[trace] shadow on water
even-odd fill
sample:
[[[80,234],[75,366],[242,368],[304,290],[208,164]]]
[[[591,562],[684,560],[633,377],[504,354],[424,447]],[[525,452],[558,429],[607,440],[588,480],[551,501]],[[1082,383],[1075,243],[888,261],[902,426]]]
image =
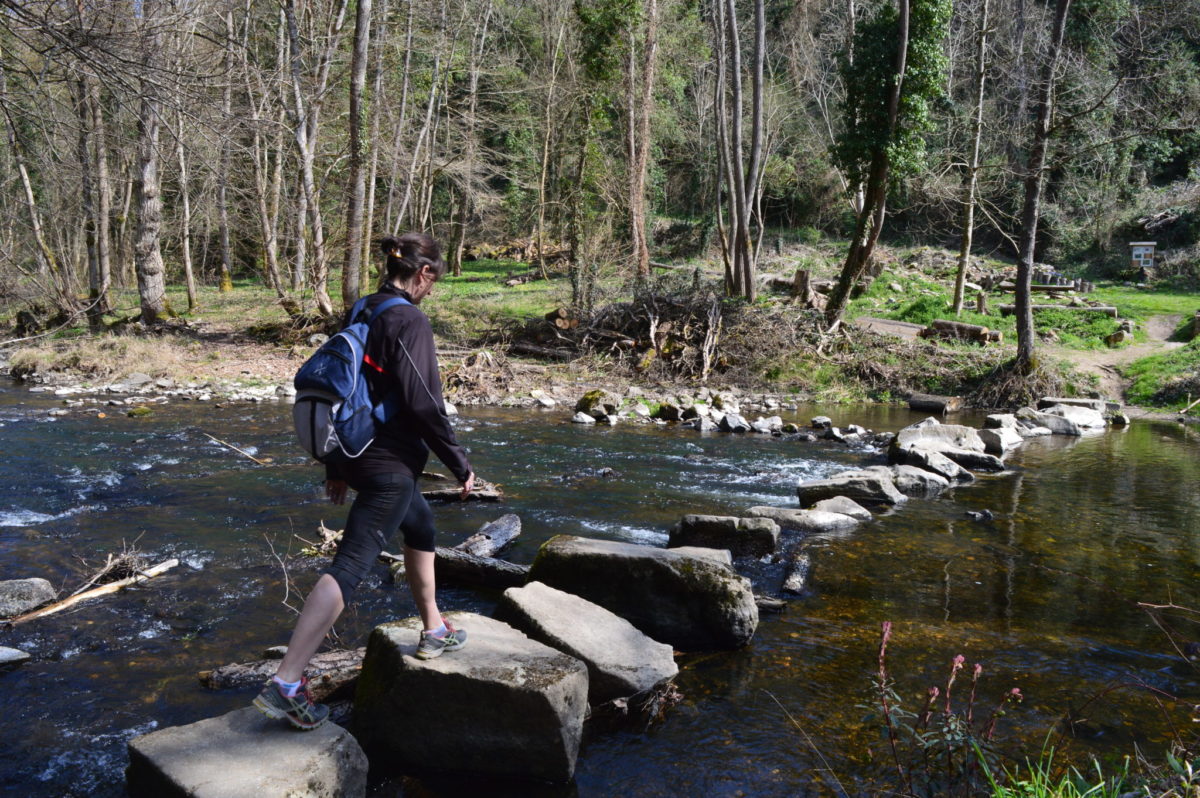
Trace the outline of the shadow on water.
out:
[[[1012,733],[1039,742],[1061,713],[1115,682],[1136,678],[1191,701],[1200,700],[1200,682],[1135,602],[1197,604],[1194,586],[1200,573],[1200,446],[1194,431],[1141,423],[1091,438],[1034,440],[1008,460],[1010,469],[931,501],[913,501],[845,535],[804,540],[813,565],[808,589],[781,615],[764,615],[753,644],[743,651],[680,657],[682,702],[652,726],[587,734],[573,785],[550,795],[828,795],[832,779],[792,723],[799,723],[851,793],[872,768],[865,756],[879,731],[864,722],[881,620],[894,621],[892,664],[902,694],[921,695],[957,652],[986,666],[980,701],[993,704],[1006,689],[1018,685],[1028,700],[1006,720]],[[320,521],[340,527],[345,510],[321,503],[318,473],[292,444],[288,407],[181,404],[156,409],[150,417],[46,416],[52,399],[11,388],[0,391],[0,441],[9,455],[0,465],[0,571],[6,579],[41,575],[62,589],[81,582],[82,565],[133,541],[155,561],[178,556],[182,566],[144,586],[0,633],[0,644],[31,652],[33,660],[0,676],[0,795],[122,795],[126,740],[135,735],[244,707],[254,691],[205,692],[197,683],[196,671],[256,657],[264,647],[284,643],[293,616],[281,602],[312,583],[319,561],[289,556],[290,594],[273,552],[295,554]],[[794,483],[869,462],[870,452],[754,436],[707,435],[648,426],[584,427],[566,423],[566,412],[470,410],[456,423],[479,475],[504,485],[504,504],[449,504],[436,509],[442,543],[452,545],[504,511],[521,515],[525,534],[506,557],[528,563],[546,539],[561,532],[664,546],[668,528],[685,512],[737,513],[756,504],[795,505]],[[1091,707],[1075,744],[1088,753],[1129,753],[1134,741],[1154,747],[1169,731],[1148,693],[1134,691]],[[343,645],[361,645],[374,624],[412,612],[379,565],[338,628]],[[890,431],[920,418],[903,409],[868,407],[823,409],[838,420]],[[740,563],[760,593],[778,594],[789,553],[772,561]],[[490,593],[446,588],[439,599],[448,607],[490,613],[497,597]],[[443,795],[437,783],[390,778],[377,785],[376,795]],[[264,468],[205,437],[207,432],[272,462]],[[969,521],[966,509],[993,511],[990,522]],[[787,420],[805,421],[821,409],[804,407]]]

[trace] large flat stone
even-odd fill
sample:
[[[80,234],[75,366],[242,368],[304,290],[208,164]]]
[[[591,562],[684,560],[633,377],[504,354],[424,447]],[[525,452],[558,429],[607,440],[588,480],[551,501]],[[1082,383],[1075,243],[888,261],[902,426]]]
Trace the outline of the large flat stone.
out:
[[[27,653],[18,649],[0,646],[0,669],[20,664],[30,659],[32,657]]]
[[[269,719],[251,706],[192,724],[164,729],[134,738],[128,742],[129,764],[126,772],[129,794],[135,798],[298,798],[304,796],[323,798],[365,796],[368,762],[356,740],[342,728],[330,722],[313,731],[299,733],[285,721]]]
[[[929,451],[961,450],[979,452],[985,452],[985,445],[974,428],[961,425],[940,424],[935,418],[930,417],[920,422],[901,429],[893,439],[889,448],[889,463],[902,463],[906,462],[902,452],[910,448],[919,447]]]
[[[743,555],[760,556],[774,552],[778,542],[779,526],[768,517],[739,518],[730,516],[690,514],[683,516],[678,524],[670,530],[668,547],[691,546],[721,549],[726,549],[739,556]]]
[[[1016,414],[1018,419],[1029,426],[1049,429],[1053,435],[1082,436],[1082,430],[1074,421],[1061,415],[1040,412],[1027,408],[1021,408]]]
[[[1055,416],[1068,419],[1081,429],[1100,429],[1107,426],[1107,422],[1102,411],[1088,407],[1063,404],[1057,404],[1041,410],[1045,416]]]
[[[870,521],[872,517],[871,512],[854,501],[843,496],[838,496],[823,500],[813,505],[812,509],[822,511],[850,516],[861,521]]]
[[[14,617],[54,600],[58,594],[47,580],[40,578],[19,579],[0,581],[0,618]]]
[[[758,613],[749,581],[731,570],[728,551],[684,547],[667,549],[564,535],[556,536],[541,547],[531,567],[530,578],[580,596],[621,616],[649,636],[684,650],[703,650],[737,648],[748,644],[757,626]],[[705,551],[718,553],[723,559],[716,559]]]
[[[747,511],[753,516],[773,520],[781,526],[809,533],[851,528],[859,524],[861,520],[846,514],[813,509],[802,509],[765,506],[756,506]]]
[[[507,778],[568,782],[573,776],[587,705],[588,669],[577,659],[540,643],[498,620],[468,613],[449,613],[450,620],[469,634],[465,648],[427,661],[415,658],[421,627],[418,617],[385,624],[372,630],[355,696],[355,729],[366,748],[385,756],[403,771],[415,773],[466,773]]]
[[[952,483],[962,484],[974,481],[975,477],[971,472],[959,465],[942,453],[918,448],[903,449],[904,459],[903,464],[914,466],[931,472],[945,478]]]
[[[504,591],[499,612],[502,618],[534,639],[582,661],[588,668],[588,701],[593,705],[650,691],[676,676],[678,672],[671,646],[654,641],[621,617],[585,599],[537,582]]]
[[[896,465],[892,467],[896,488],[907,496],[918,498],[931,498],[938,495],[950,487],[951,483],[946,477],[928,470],[910,465]]]
[[[1074,397],[1042,397],[1036,404],[1037,410],[1043,410],[1058,405],[1081,407],[1092,409],[1102,414],[1109,414],[1119,412],[1123,405],[1119,402],[1101,399],[1093,399]]]
[[[842,495],[864,506],[894,505],[905,501],[906,497],[898,491],[890,474],[863,470],[837,474],[825,479],[802,482],[797,486],[797,493],[801,506],[807,508],[820,501]]]

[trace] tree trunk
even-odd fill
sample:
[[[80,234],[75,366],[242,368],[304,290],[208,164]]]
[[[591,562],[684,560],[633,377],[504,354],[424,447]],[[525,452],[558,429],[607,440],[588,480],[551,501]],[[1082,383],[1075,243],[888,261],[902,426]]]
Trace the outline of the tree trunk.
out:
[[[407,109],[411,83],[411,61],[414,33],[414,13],[415,3],[409,1],[408,8],[403,66],[401,80],[401,89],[398,120],[395,127],[395,135],[392,147],[392,165],[388,186],[388,200],[384,216],[384,223],[390,223],[389,231],[398,233],[400,214],[393,217],[393,208],[396,201],[396,189],[398,182],[400,159],[400,151],[403,135],[407,128]]]
[[[1015,304],[1016,308],[1017,355],[1016,366],[1019,371],[1027,373],[1034,367],[1034,346],[1035,342],[1030,291],[1040,211],[1041,195],[1053,114],[1055,76],[1063,41],[1070,0],[1057,0],[1052,35],[1039,89],[1037,121],[1034,129],[1025,184],[1025,194],[1021,216],[1021,233],[1019,243]]]
[[[851,291],[867,268],[875,245],[879,237],[886,214],[887,181],[890,163],[885,147],[873,155],[863,199],[863,206],[858,215],[854,237],[837,283],[830,294],[825,316],[826,322],[831,328],[841,320],[849,301]],[[899,0],[899,11],[897,53],[893,73],[895,78],[888,96],[888,120],[889,140],[896,130],[901,96],[907,60],[910,8],[909,0]]]
[[[146,33],[142,41],[144,77],[141,82],[138,128],[138,159],[137,194],[138,216],[135,247],[135,263],[141,311],[141,319],[144,324],[155,324],[170,312],[165,295],[164,266],[160,248],[161,202],[158,171],[161,106],[156,94],[157,88],[150,75],[154,73],[159,41],[156,26],[156,13],[159,0],[143,0],[143,11]]]
[[[546,182],[549,169],[550,145],[552,134],[552,114],[554,110],[554,95],[558,73],[558,64],[562,41],[566,30],[565,20],[560,25],[551,60],[551,71],[543,121],[543,137],[538,188],[538,213],[535,238],[536,253],[535,257],[543,279],[548,279],[544,258],[544,233],[546,199]]]
[[[363,215],[366,198],[366,185],[363,167],[363,149],[362,130],[364,118],[363,99],[370,34],[372,0],[357,0],[351,65],[349,111],[349,167],[346,217],[346,250],[342,278],[343,307],[348,311],[359,297],[362,262]]]
[[[373,40],[376,53],[374,68],[371,121],[367,139],[368,153],[368,175],[366,181],[366,203],[362,242],[362,263],[359,286],[360,294],[369,292],[371,279],[372,243],[375,221],[376,193],[376,182],[378,170],[381,115],[384,104],[383,81],[385,73],[384,56],[387,37],[387,24],[390,12],[389,0],[382,0],[377,16],[378,24]]]
[[[102,107],[99,81],[93,77],[89,81],[89,106],[91,114],[92,155],[95,178],[96,252],[98,282],[95,294],[90,297],[95,312],[100,315],[111,312],[111,300],[109,295],[112,279],[112,268],[110,223],[112,191],[108,167],[107,142],[107,129]]]
[[[179,188],[181,208],[180,225],[180,242],[185,276],[189,313],[198,307],[197,291],[191,249],[191,213],[189,177],[185,149],[183,141],[184,121],[182,111],[177,115],[176,152],[179,171]]]
[[[650,146],[650,118],[653,107],[653,95],[656,76],[657,37],[658,31],[658,0],[647,0],[640,99],[637,115],[637,127],[635,160],[632,165],[631,196],[631,216],[633,224],[633,238],[636,275],[639,280],[648,279],[650,272],[650,258],[647,237],[647,222],[645,186]]]
[[[984,93],[986,78],[986,53],[989,18],[989,0],[982,0],[977,37],[975,84],[976,91],[972,137],[972,153],[968,168],[968,177],[963,204],[962,231],[953,302],[953,309],[956,316],[962,313],[966,273],[972,245],[974,216],[978,178],[983,122]]]
[[[234,32],[232,11],[228,10],[225,16],[226,36],[226,46],[224,62],[224,84],[222,95],[221,144],[217,180],[217,199],[218,223],[221,251],[221,258],[219,278],[219,290],[223,293],[232,291],[232,273],[233,261],[230,237],[230,226],[228,210],[228,186],[232,144],[230,133],[233,124],[232,115],[232,87]]]
[[[87,269],[90,300],[86,311],[90,329],[96,331],[101,328],[103,311],[99,309],[100,287],[96,215],[96,192],[91,151],[93,134],[91,130],[91,112],[89,106],[89,92],[87,76],[81,74],[72,83],[75,92],[75,109],[79,124],[77,144],[77,156],[79,163],[81,183],[81,201],[83,216],[83,227],[87,257]]]

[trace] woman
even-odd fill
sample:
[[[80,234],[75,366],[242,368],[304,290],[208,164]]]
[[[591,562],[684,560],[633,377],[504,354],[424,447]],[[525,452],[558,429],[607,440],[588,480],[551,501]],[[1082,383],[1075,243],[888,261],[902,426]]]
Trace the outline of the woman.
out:
[[[387,309],[372,324],[365,348],[364,369],[373,400],[389,397],[399,408],[377,431],[376,440],[360,457],[326,469],[325,495],[335,504],[344,504],[348,487],[357,490],[337,553],[308,596],[279,669],[252,703],[270,717],[285,717],[299,729],[315,729],[327,720],[328,708],[312,702],[302,672],[397,527],[403,533],[406,576],[423,625],[416,657],[426,660],[464,647],[467,633],[450,625],[440,614],[435,600],[433,516],[416,483],[432,450],[460,482],[464,501],[473,489],[475,478],[463,449],[457,443],[444,407],[430,320],[417,307],[430,293],[447,268],[435,240],[424,234],[410,233],[379,242],[387,260],[387,277],[377,293],[367,298],[368,310],[392,296],[407,300]]]

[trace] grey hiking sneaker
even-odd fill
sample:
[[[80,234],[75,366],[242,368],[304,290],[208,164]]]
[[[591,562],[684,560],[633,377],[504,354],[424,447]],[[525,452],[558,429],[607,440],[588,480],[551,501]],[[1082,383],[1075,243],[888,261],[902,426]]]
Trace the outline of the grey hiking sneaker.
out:
[[[447,619],[441,619],[447,630],[444,636],[438,637],[422,630],[416,657],[422,660],[426,660],[438,657],[445,651],[455,651],[466,645],[467,635],[465,631],[453,627]]]
[[[295,727],[304,731],[316,729],[325,723],[329,715],[329,708],[325,705],[314,703],[308,690],[308,679],[302,678],[300,688],[293,697],[285,696],[275,681],[269,679],[261,692],[252,702],[255,707],[271,718],[286,718]]]

